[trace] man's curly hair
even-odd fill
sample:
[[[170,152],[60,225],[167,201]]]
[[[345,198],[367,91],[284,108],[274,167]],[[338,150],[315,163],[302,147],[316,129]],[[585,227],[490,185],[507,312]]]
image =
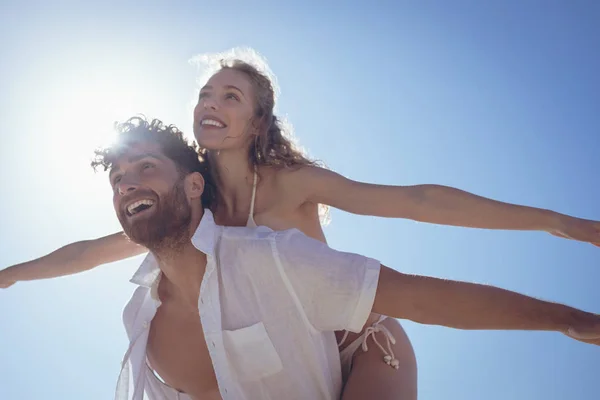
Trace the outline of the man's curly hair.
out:
[[[205,180],[205,186],[202,198],[202,204],[204,208],[211,208],[214,203],[215,193],[215,187],[212,181],[212,176],[209,172],[209,163],[200,156],[195,142],[190,143],[184,138],[183,133],[174,125],[166,125],[156,118],[149,122],[145,117],[133,117],[122,123],[115,123],[115,129],[118,135],[115,143],[107,147],[95,150],[91,165],[96,171],[100,166],[105,171],[111,168],[116,161],[128,147],[134,144],[143,142],[158,143],[162,149],[164,155],[173,161],[181,174],[186,175],[193,172],[198,172],[202,174]]]

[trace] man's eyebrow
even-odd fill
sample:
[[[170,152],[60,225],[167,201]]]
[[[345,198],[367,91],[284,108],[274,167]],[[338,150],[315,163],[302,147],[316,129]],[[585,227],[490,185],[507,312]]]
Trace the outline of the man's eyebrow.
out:
[[[129,157],[127,161],[130,163],[134,163],[146,158],[150,158],[154,159],[158,161],[163,161],[163,157],[157,154],[153,153],[142,153],[144,154],[139,154]],[[116,172],[120,171],[120,167],[118,165],[114,164],[109,173],[109,177],[112,177]]]

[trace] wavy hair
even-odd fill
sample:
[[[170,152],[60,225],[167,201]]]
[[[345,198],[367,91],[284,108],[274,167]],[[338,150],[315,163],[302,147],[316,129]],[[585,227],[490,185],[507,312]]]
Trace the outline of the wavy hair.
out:
[[[279,92],[276,78],[269,68],[265,58],[252,49],[248,48],[236,48],[224,53],[200,55],[190,60],[204,71],[198,82],[201,88],[211,76],[223,69],[231,69],[243,73],[250,81],[254,90],[254,125],[258,131],[248,149],[248,160],[251,167],[255,168],[261,166],[273,166],[286,168],[306,166],[314,166],[325,167],[324,163],[309,158],[304,150],[296,142],[291,124],[275,115],[277,97]],[[319,205],[319,213],[322,223],[328,222],[329,216],[328,207],[324,205]],[[210,151],[206,149],[200,149],[200,153],[204,156],[209,155]]]

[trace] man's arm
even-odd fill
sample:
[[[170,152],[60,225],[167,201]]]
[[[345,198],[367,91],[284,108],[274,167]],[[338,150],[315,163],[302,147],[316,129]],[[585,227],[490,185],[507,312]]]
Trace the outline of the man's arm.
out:
[[[296,230],[280,232],[276,234],[279,261],[286,276],[299,299],[308,318],[316,329],[321,331],[346,330],[357,332],[361,330],[371,311],[392,317],[411,320],[419,323],[445,326],[458,329],[483,330],[541,330],[562,332],[578,340],[600,345],[600,317],[568,306],[544,301],[509,291],[490,286],[403,274],[382,265],[377,261],[356,254],[340,252],[332,249],[323,243],[308,237]]]
[[[403,274],[382,265],[380,272],[377,291],[373,307],[374,312],[398,318],[411,320],[422,324],[439,325],[458,329],[479,330],[526,330],[559,331],[579,340],[600,344],[600,319],[597,315],[559,304],[540,300],[517,293],[491,286],[428,277]]]
[[[148,251],[147,249],[132,242],[121,232],[96,239],[77,242],[64,246],[45,256],[0,270],[0,288],[6,288],[19,281],[25,281],[51,278],[79,273],[96,267],[100,265],[131,257]]]

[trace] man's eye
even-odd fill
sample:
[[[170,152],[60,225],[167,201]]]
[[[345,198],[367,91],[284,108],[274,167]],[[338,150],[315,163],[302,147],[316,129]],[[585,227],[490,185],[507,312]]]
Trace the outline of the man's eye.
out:
[[[113,186],[117,184],[121,181],[121,176],[118,176],[114,178],[113,181]]]
[[[208,96],[208,93],[206,92],[200,92],[199,97],[199,99],[202,99]]]
[[[151,168],[155,167],[154,166],[153,164],[149,163],[145,163],[142,165],[142,169],[145,170]]]

